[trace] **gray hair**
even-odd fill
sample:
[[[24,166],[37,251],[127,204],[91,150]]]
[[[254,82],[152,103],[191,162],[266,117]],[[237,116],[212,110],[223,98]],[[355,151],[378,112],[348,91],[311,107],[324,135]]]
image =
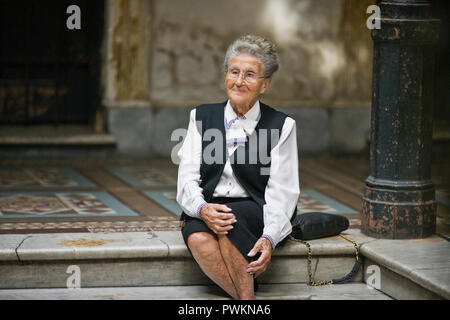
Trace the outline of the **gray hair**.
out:
[[[262,62],[264,75],[267,78],[271,78],[274,73],[278,70],[279,66],[279,61],[277,52],[275,44],[264,38],[259,36],[253,35],[246,35],[241,37],[236,40],[228,47],[223,66],[225,74],[228,69],[229,61],[234,57],[242,53],[248,53],[254,56]]]

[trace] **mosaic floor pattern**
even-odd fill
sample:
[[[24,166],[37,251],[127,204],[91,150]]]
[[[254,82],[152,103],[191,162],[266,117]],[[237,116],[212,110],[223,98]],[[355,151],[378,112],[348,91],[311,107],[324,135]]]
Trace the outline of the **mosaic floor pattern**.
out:
[[[142,166],[144,165],[136,166],[128,166],[111,166],[105,167],[108,171],[133,187],[176,187],[176,178],[171,176],[157,168],[150,166]]]
[[[0,218],[26,218],[31,216],[38,217],[43,217],[50,216],[54,217],[103,216],[107,215],[124,216],[137,216],[138,214],[134,212],[126,206],[106,192],[102,191],[93,191],[89,192],[60,192],[56,193],[46,192],[32,192],[8,193],[4,192],[0,193]]]
[[[309,190],[302,190],[301,194],[298,201],[297,207],[299,214],[310,212],[322,212],[334,214],[360,214],[358,212],[345,205],[340,203],[337,201],[332,199],[317,191],[307,189]],[[180,216],[182,211],[181,207],[176,203],[176,191],[165,190],[167,191],[144,191],[143,193],[162,206],[176,215]]]
[[[180,222],[178,218],[174,217],[151,217],[144,221],[112,221],[72,222],[43,222],[45,223],[36,222],[0,223],[0,233],[5,232],[3,233],[14,231],[18,233],[29,232],[45,232],[58,230],[60,232],[90,232],[94,233],[99,232],[144,232],[170,230],[180,230]]]
[[[98,186],[72,168],[64,167],[7,167],[3,166],[0,170],[0,190],[9,189],[32,189],[53,188],[55,187],[64,189],[77,187],[84,188],[94,188]]]
[[[0,233],[41,233],[64,232],[122,232],[166,230],[180,230],[179,215],[183,212],[175,200],[177,167],[169,161],[157,160],[144,161],[132,159],[117,161],[108,159],[104,161],[64,160],[23,160],[19,162],[7,163],[0,162]],[[360,228],[361,197],[367,172],[367,159],[356,158],[339,160],[327,158],[313,159],[301,159],[300,175],[301,193],[298,204],[299,213],[314,212],[324,212],[345,215],[350,221],[350,228]],[[438,203],[438,232],[450,235],[450,190],[447,185],[443,186],[437,185],[436,190],[436,199]]]

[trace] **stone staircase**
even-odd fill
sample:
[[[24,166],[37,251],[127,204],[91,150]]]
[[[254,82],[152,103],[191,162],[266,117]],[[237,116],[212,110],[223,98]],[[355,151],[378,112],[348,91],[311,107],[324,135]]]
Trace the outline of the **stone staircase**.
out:
[[[117,140],[113,135],[103,132],[99,129],[95,130],[92,126],[86,125],[2,125],[0,131],[0,159],[13,159],[66,158],[70,159],[77,157],[81,154],[88,157],[101,158],[110,157],[117,154]]]
[[[228,299],[227,295],[203,274],[185,247],[179,231],[154,231],[150,232],[109,233],[70,233],[10,235],[0,235],[0,299]],[[347,230],[347,236],[357,241],[361,248],[363,265],[352,283],[319,287],[307,286],[308,277],[306,261],[307,249],[302,243],[290,241],[274,251],[270,268],[257,279],[261,286],[256,295],[258,299],[389,299],[393,298],[446,299],[450,298],[449,263],[443,258],[438,261],[441,272],[435,280],[430,272],[424,276],[418,271],[408,273],[401,261],[394,263],[388,256],[396,252],[392,244],[364,236],[357,230]],[[332,237],[310,241],[313,254],[313,273],[316,280],[327,280],[341,277],[350,271],[354,263],[354,249],[352,244],[339,237]],[[437,237],[427,241],[417,240],[424,251],[445,253],[449,257],[450,246],[447,241]],[[381,273],[381,290],[372,289],[363,282],[371,275],[372,269],[366,269],[377,264]],[[67,285],[72,286],[77,275],[81,289],[68,290]],[[392,250],[388,252],[379,249],[386,246]],[[403,256],[407,256],[404,249],[400,248]]]

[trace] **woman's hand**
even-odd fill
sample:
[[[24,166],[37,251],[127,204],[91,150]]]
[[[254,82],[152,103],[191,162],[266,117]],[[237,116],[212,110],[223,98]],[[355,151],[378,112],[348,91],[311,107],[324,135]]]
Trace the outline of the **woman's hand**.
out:
[[[248,254],[249,257],[253,257],[259,252],[261,252],[259,259],[250,263],[249,263],[247,271],[249,273],[254,274],[255,278],[261,274],[261,273],[265,272],[271,260],[272,246],[271,242],[266,238],[261,237],[255,244],[251,251]]]
[[[227,234],[229,230],[233,228],[232,224],[236,222],[235,216],[231,212],[232,210],[225,205],[213,203],[207,203],[201,208],[200,212],[200,216],[206,224],[215,234],[220,235]]]

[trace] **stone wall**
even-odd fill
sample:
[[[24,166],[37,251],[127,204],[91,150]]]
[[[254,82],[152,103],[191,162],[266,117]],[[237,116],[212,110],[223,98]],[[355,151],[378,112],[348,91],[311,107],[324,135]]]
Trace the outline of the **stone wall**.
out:
[[[174,129],[187,126],[188,110],[201,103],[222,101],[226,99],[222,67],[225,50],[233,40],[244,34],[252,33],[268,37],[278,45],[281,64],[270,89],[262,99],[265,103],[281,109],[296,119],[299,131],[299,150],[305,152],[359,152],[366,147],[370,120],[372,49],[371,33],[366,27],[366,8],[376,0],[233,0],[221,1],[199,0],[107,0],[107,19],[105,31],[104,98],[108,119],[108,130],[114,134],[119,142],[119,147],[125,152],[134,152],[130,137],[140,137],[146,141],[139,143],[136,152],[169,157],[174,142],[170,143],[170,134]],[[145,127],[129,127],[116,122],[125,119],[129,122],[142,117],[149,119],[150,123],[138,122]]]
[[[371,81],[372,45],[369,31],[365,25],[367,17],[366,8],[372,1],[351,0],[304,0],[300,1],[286,0],[238,0],[216,1],[204,0],[184,1],[168,1],[160,0],[154,2],[154,16],[152,46],[153,55],[150,96],[157,106],[187,106],[185,104],[224,99],[222,64],[227,45],[242,34],[253,33],[265,36],[274,41],[279,47],[281,66],[274,79],[272,87],[265,98],[269,103],[286,106],[360,106],[370,100]]]

